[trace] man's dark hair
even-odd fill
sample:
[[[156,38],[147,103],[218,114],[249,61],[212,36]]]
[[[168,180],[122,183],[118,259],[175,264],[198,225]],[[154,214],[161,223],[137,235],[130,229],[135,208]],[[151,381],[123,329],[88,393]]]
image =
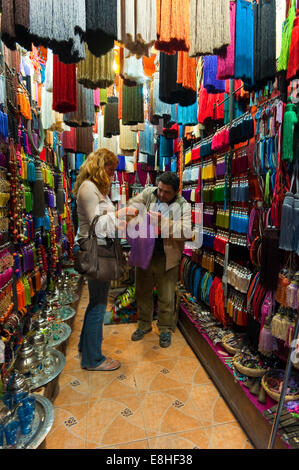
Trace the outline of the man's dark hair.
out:
[[[161,182],[166,185],[171,185],[174,190],[176,193],[179,189],[180,185],[180,180],[178,176],[174,173],[170,172],[166,172],[157,178],[157,185],[160,181]]]

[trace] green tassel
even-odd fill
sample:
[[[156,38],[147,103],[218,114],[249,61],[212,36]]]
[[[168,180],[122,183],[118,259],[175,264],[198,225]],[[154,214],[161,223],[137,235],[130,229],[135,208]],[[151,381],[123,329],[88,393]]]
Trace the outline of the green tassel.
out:
[[[54,289],[54,282],[51,276],[49,283],[49,290],[51,293]]]
[[[31,297],[30,286],[27,279],[24,279],[23,283],[25,292],[26,306],[29,305],[31,305]]]
[[[288,18],[284,21],[283,25],[282,38],[282,43],[281,52],[280,56],[278,60],[277,71],[287,70],[288,66],[290,50],[291,42],[291,38],[293,29],[293,25],[296,15],[296,4],[295,0],[293,0],[291,6],[289,10]]]
[[[282,155],[282,159],[291,162],[293,161],[294,151],[294,132],[295,126],[298,122],[295,105],[291,102],[291,98],[288,98],[288,103],[286,107],[286,111],[284,116],[283,127],[283,132]]]
[[[31,190],[28,194],[29,204],[29,212],[31,212],[33,207],[32,199],[32,195]]]

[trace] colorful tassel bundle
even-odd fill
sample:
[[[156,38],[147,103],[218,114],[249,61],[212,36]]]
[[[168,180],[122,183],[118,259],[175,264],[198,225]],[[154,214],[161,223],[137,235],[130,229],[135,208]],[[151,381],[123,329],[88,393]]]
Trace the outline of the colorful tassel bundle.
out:
[[[288,103],[286,107],[283,124],[283,132],[282,155],[282,159],[291,162],[293,161],[294,147],[294,136],[295,126],[298,122],[296,111],[296,107],[291,101],[290,96],[288,99]]]
[[[33,216],[36,217],[44,217],[45,209],[44,188],[44,183],[40,166],[36,166],[35,172],[35,176],[36,180],[33,184]]]

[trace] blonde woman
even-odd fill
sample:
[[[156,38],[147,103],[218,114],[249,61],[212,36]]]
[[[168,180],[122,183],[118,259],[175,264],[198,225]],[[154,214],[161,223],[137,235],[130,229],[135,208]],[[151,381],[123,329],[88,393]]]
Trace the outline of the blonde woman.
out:
[[[88,236],[90,226],[96,214],[101,214],[96,226],[96,232],[98,239],[98,243],[105,243],[105,237],[112,237],[118,224],[118,219],[128,212],[125,208],[115,213],[113,204],[108,196],[115,171],[118,165],[118,159],[113,153],[106,149],[98,149],[89,155],[81,167],[75,183],[73,192],[77,200],[77,207],[79,226],[76,238],[84,238]],[[98,371],[109,371],[118,369],[121,365],[119,361],[104,356],[102,352],[103,324],[107,302],[109,286],[109,281],[88,280],[89,298],[89,303],[86,310],[78,348],[81,353],[81,368]]]

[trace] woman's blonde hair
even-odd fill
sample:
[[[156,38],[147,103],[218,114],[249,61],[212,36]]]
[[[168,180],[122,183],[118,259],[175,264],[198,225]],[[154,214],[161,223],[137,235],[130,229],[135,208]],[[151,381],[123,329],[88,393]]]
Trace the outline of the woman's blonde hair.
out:
[[[77,197],[78,191],[82,183],[86,180],[90,180],[94,182],[98,188],[100,192],[104,195],[108,195],[110,190],[110,179],[104,168],[108,165],[118,165],[118,159],[116,155],[110,151],[104,148],[98,149],[90,154],[89,154],[87,158],[81,167],[74,186],[73,193],[75,197]]]

